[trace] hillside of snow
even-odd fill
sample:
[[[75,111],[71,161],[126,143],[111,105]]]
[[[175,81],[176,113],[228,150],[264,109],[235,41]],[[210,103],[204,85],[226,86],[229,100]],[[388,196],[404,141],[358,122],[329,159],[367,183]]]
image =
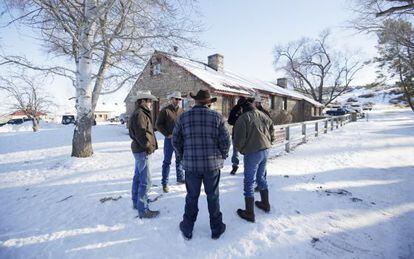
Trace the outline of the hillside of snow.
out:
[[[372,88],[360,87],[354,87],[349,91],[335,99],[334,103],[338,103],[344,106],[347,102],[352,101],[356,102],[362,105],[366,103],[372,103],[374,109],[382,109],[387,107],[391,105],[397,105],[404,106],[406,103],[403,97],[403,93],[399,87],[389,86],[377,86]]]
[[[219,240],[211,240],[206,198],[203,192],[199,201],[199,214],[191,241],[183,240],[178,227],[184,210],[185,186],[175,184],[175,172],[172,168],[170,192],[164,195],[160,187],[163,141],[159,135],[159,148],[152,157],[152,180],[154,185],[150,191],[150,198],[163,194],[149,207],[162,211],[159,218],[149,220],[136,218],[137,212],[132,207],[130,192],[134,163],[127,131],[123,125],[98,125],[93,128],[93,143],[95,154],[91,158],[78,159],[70,157],[73,126],[50,124],[35,134],[29,130],[0,132],[0,258],[254,258],[414,258],[414,252],[414,148],[414,113],[407,109],[391,109],[369,111],[369,120],[359,120],[307,142],[286,155],[279,146],[272,149],[267,168],[271,208],[271,212],[266,214],[256,209],[256,223],[248,223],[237,216],[236,210],[243,207],[243,165],[235,176],[230,175],[231,165],[229,157],[221,174],[220,191],[221,210],[228,229]]]

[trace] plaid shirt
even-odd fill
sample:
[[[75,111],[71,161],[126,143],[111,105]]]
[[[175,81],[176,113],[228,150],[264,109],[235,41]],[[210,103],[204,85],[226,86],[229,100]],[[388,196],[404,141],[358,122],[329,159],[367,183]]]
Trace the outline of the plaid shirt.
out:
[[[181,114],[176,123],[173,133],[172,143],[177,155],[182,159],[184,170],[191,172],[209,172],[218,170],[222,168],[224,160],[227,158],[230,145],[230,141],[229,134],[222,116],[215,111],[210,109],[206,106],[200,105],[196,105],[190,110]]]

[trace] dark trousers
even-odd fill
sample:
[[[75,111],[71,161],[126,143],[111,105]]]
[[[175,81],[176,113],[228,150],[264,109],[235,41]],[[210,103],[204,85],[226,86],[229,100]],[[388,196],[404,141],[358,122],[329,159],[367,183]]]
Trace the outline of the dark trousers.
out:
[[[171,138],[165,138],[164,141],[164,158],[162,168],[162,177],[161,184],[163,185],[167,185],[169,180],[170,166],[173,152],[174,153],[175,153],[172,145],[172,141]],[[184,174],[182,166],[182,162],[175,155],[176,163],[176,178],[177,182],[180,181],[184,180]]]
[[[203,182],[205,192],[207,196],[208,207],[210,218],[210,227],[213,233],[218,233],[222,224],[222,213],[220,212],[219,197],[219,191],[220,171],[208,172],[190,172],[186,171],[186,179],[185,177],[187,193],[186,198],[185,211],[183,217],[183,221],[184,229],[186,233],[191,233],[193,230],[194,224],[197,218],[198,212],[198,201],[200,193],[201,185]]]

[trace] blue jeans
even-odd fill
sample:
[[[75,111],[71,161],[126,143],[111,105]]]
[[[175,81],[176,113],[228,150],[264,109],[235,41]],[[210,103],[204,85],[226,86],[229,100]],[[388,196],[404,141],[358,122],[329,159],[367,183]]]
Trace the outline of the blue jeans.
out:
[[[186,171],[186,187],[187,191],[185,207],[185,211],[183,217],[183,225],[185,233],[192,233],[193,228],[198,214],[198,201],[200,193],[202,182],[204,185],[204,189],[207,196],[207,200],[209,213],[210,217],[210,226],[212,233],[218,233],[222,225],[222,213],[220,212],[219,195],[219,191],[220,171],[206,172],[190,172]]]
[[[142,215],[148,208],[148,192],[151,186],[150,163],[150,159],[149,161],[150,156],[145,152],[138,153],[133,153],[135,160],[135,169],[132,186],[132,198],[133,204],[137,206],[139,215]]]
[[[232,165],[233,166],[238,166],[239,164],[239,153],[234,144],[234,140],[233,142],[233,151],[231,159]]]
[[[169,180],[170,167],[172,156],[174,152],[174,150],[172,144],[171,138],[165,138],[164,141],[164,150],[163,148],[164,154],[164,159],[162,167],[162,179],[161,184],[163,185],[167,185]],[[184,180],[184,176],[182,164],[181,160],[177,159],[177,156],[175,156],[176,160],[176,177],[177,181],[182,181]]]
[[[256,179],[259,190],[265,190],[268,188],[267,183],[265,172],[266,172],[266,165],[269,152],[266,148],[265,150],[261,150],[256,152],[249,153],[244,155],[244,197],[254,197],[254,187],[253,187],[255,176],[257,173]]]

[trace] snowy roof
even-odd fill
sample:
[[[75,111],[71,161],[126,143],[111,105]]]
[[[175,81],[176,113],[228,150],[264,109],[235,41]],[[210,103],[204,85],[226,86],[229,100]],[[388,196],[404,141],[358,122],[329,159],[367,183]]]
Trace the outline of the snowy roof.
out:
[[[324,106],[322,104],[300,93],[293,90],[283,88],[273,83],[260,80],[261,79],[251,79],[227,70],[217,71],[206,64],[205,63],[185,58],[176,56],[162,52],[156,52],[165,56],[169,59],[200,79],[217,91],[246,95],[250,95],[258,90],[285,96],[291,97],[295,99],[304,100],[318,107]]]

